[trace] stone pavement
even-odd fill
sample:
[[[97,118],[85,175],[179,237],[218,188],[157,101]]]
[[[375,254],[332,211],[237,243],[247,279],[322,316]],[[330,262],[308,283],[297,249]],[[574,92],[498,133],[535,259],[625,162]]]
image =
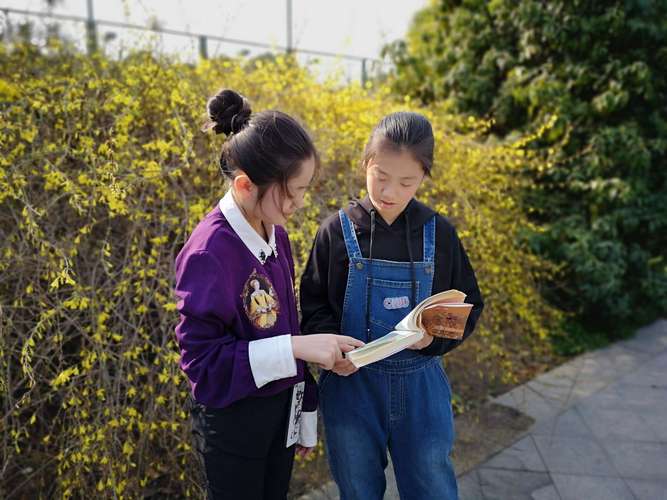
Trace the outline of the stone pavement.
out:
[[[460,500],[667,500],[667,320],[661,320],[639,330],[632,338],[580,356],[497,398],[492,402],[513,408],[534,419],[533,425],[512,444],[459,477]],[[303,500],[338,499],[335,485],[330,483],[317,491],[304,495]],[[387,469],[388,485],[385,500],[399,499],[391,468]]]
[[[512,407],[534,418],[536,423],[517,441],[458,479],[461,500],[598,500],[667,500],[667,321],[661,320],[638,331],[633,338],[581,356],[497,398],[495,402]]]

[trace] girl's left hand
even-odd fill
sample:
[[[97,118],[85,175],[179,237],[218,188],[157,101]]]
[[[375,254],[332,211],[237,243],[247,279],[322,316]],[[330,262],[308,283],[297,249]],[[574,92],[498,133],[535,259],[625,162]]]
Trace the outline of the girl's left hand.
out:
[[[424,348],[428,346],[433,342],[434,338],[434,337],[426,333],[425,332],[421,340],[414,344],[408,347],[408,349],[417,350],[423,349]]]
[[[296,446],[296,454],[302,458],[306,458],[312,454],[314,449],[314,447],[304,447],[298,444]]]

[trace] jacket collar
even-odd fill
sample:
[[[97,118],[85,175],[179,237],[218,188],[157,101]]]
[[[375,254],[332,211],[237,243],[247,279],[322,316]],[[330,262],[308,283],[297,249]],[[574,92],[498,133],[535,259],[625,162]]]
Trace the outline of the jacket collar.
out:
[[[218,205],[222,214],[235,232],[250,251],[259,261],[263,265],[272,253],[276,258],[278,254],[275,237],[275,226],[271,225],[270,230],[266,229],[269,235],[269,240],[267,243],[248,222],[233,198],[231,188],[220,201]]]

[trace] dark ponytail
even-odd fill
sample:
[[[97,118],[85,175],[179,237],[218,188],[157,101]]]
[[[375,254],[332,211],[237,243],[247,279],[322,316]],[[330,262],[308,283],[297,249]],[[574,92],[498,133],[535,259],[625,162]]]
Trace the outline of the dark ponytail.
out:
[[[248,100],[243,96],[230,89],[223,89],[207,101],[208,120],[201,129],[210,130],[227,135],[227,139],[223,145],[220,157],[220,169],[226,177],[233,179],[236,171],[242,170],[260,190],[260,198],[271,184],[277,183],[282,186],[284,194],[289,195],[286,188],[288,180],[298,174],[301,164],[312,157],[319,164],[319,157],[311,139],[305,130],[295,119],[284,113],[272,110],[253,114]]]
[[[397,152],[404,150],[408,151],[416,161],[420,163],[425,173],[430,176],[433,163],[434,151],[434,137],[431,125],[427,118],[420,114],[412,112],[397,112],[385,116],[374,129],[364,151],[363,165],[367,167],[369,162],[378,152],[387,150]]]

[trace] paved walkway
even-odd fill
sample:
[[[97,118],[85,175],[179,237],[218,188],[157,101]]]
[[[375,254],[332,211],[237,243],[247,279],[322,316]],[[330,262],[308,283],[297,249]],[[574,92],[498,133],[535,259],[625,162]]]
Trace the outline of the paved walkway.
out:
[[[515,408],[536,420],[532,427],[512,446],[498,453],[459,479],[461,500],[598,500],[667,500],[667,321],[663,320],[639,330],[633,338],[581,356],[497,398],[495,402]]]
[[[535,419],[535,423],[512,445],[500,451],[459,478],[460,500],[667,500],[667,320],[661,320],[638,331],[633,338],[581,356],[495,399],[496,403],[514,408]],[[336,487],[331,483],[316,492],[306,495],[304,499],[338,499]],[[399,500],[392,472],[389,467],[386,500]]]

